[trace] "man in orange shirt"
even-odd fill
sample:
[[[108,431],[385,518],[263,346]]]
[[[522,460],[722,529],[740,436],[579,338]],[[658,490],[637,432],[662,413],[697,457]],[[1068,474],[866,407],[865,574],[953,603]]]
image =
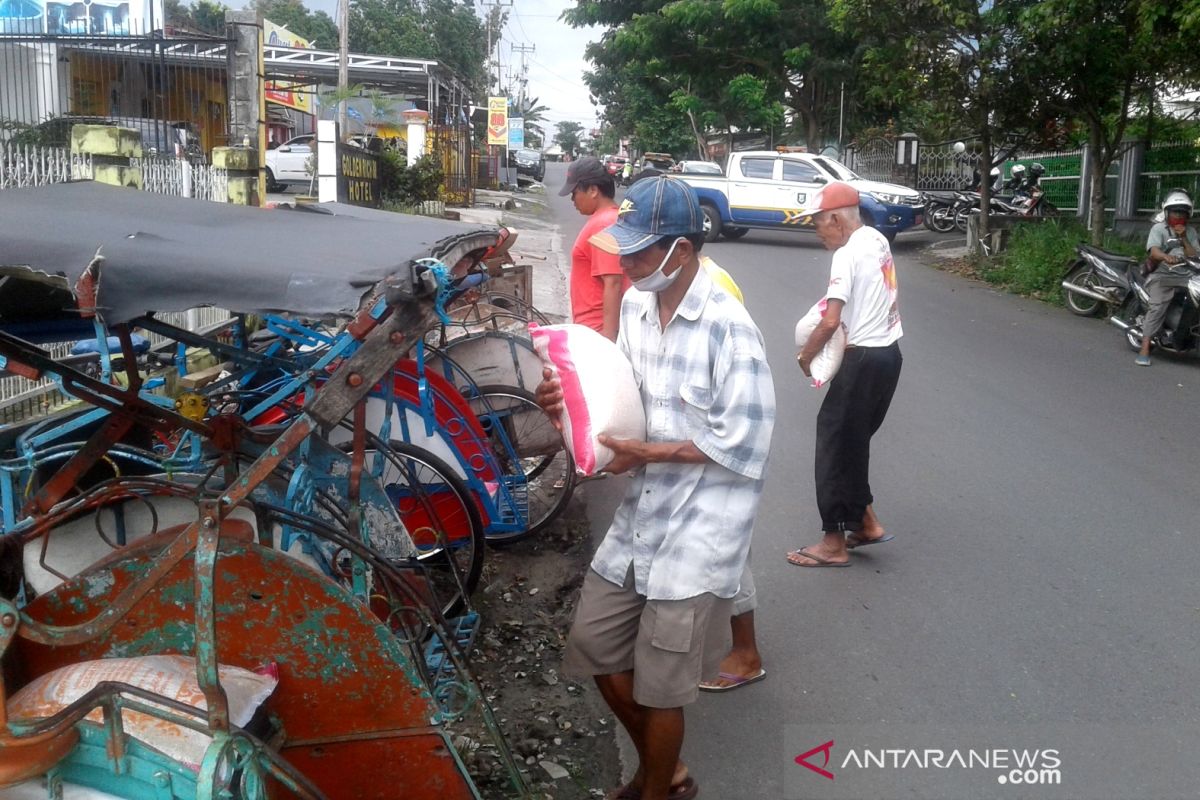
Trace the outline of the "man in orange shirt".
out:
[[[570,196],[579,213],[589,218],[572,247],[572,263],[570,281],[570,296],[574,323],[590,327],[613,341],[617,339],[622,295],[630,285],[621,268],[619,256],[603,252],[590,243],[589,239],[617,221],[617,206],[615,202],[615,180],[595,157],[583,157],[571,163],[560,196]]]

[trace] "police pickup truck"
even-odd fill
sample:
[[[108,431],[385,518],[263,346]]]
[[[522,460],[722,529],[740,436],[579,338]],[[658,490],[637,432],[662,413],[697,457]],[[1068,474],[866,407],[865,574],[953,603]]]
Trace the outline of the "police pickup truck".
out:
[[[706,241],[714,241],[720,236],[737,240],[751,229],[812,230],[811,219],[802,215],[818,190],[831,181],[845,181],[856,188],[860,195],[860,211],[864,223],[878,230],[891,240],[900,232],[922,222],[923,207],[920,193],[907,187],[865,180],[834,159],[808,153],[778,151],[745,151],[731,153],[723,177],[683,173],[677,176],[695,189],[704,212]]]

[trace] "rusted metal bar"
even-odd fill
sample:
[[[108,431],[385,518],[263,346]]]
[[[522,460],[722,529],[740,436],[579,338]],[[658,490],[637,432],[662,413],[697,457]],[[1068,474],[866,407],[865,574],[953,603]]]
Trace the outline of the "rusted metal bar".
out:
[[[206,699],[209,727],[215,731],[228,732],[230,727],[227,696],[220,682],[218,670],[216,629],[215,569],[221,529],[222,513],[220,502],[211,497],[200,500],[200,516],[196,547],[194,586],[195,608],[195,654],[198,685]]]
[[[396,306],[386,320],[369,332],[362,346],[350,358],[343,362],[328,382],[307,402],[306,413],[324,427],[332,427],[340,422],[355,404],[365,397],[394,365],[437,320],[433,307],[429,302],[405,301]]]
[[[152,566],[143,577],[125,589],[97,615],[87,622],[71,626],[43,625],[22,612],[18,634],[24,639],[49,646],[63,646],[80,644],[98,637],[110,629],[131,610],[133,606],[152,591],[157,585],[195,546],[199,528],[199,522],[190,525],[176,537],[166,549],[155,558]]]
[[[168,432],[185,427],[208,438],[211,434],[206,424],[190,420],[168,409],[153,404],[139,396],[137,392],[105,383],[54,360],[49,353],[7,333],[0,332],[0,354],[33,370],[40,376],[51,375],[57,376],[66,392],[90,405],[129,417],[135,422],[155,430]]]
[[[134,419],[123,415],[112,415],[88,440],[42,487],[23,507],[22,515],[27,517],[37,514],[45,514],[67,495],[76,485],[81,477],[89,471],[133,426]]]

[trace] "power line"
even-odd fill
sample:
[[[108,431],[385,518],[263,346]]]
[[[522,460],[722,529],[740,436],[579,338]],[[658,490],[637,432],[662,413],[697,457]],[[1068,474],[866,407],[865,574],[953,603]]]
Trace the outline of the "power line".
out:
[[[530,62],[540,67],[547,72],[548,76],[563,83],[588,92],[590,96],[591,89],[585,85],[563,78],[555,73],[553,69],[531,57]]]

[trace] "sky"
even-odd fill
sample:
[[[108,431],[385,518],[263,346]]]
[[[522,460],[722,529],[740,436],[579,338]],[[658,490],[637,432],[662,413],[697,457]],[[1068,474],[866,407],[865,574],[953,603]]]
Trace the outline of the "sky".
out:
[[[576,121],[589,130],[598,126],[598,109],[591,104],[583,75],[587,68],[584,51],[589,42],[600,38],[601,28],[576,29],[557,19],[562,12],[574,4],[568,0],[511,0],[507,25],[496,53],[499,57],[503,73],[506,77],[512,69],[520,70],[521,53],[512,51],[512,45],[532,45],[537,49],[526,56],[528,64],[528,93],[550,109],[543,115],[549,121],[547,134],[553,135],[553,124],[562,121]],[[324,11],[332,16],[336,14],[336,0],[304,0],[309,9]],[[476,11],[482,18],[485,8],[476,0]]]

